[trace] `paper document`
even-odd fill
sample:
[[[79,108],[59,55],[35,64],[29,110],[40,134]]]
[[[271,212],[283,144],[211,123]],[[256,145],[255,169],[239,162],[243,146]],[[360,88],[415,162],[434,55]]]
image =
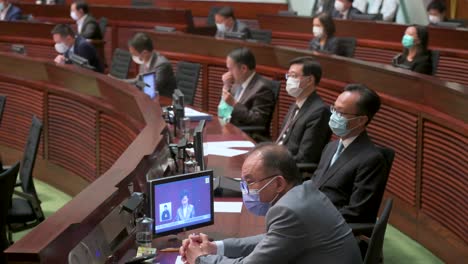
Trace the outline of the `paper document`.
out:
[[[231,157],[244,154],[248,152],[248,150],[243,150],[233,149],[236,148],[251,148],[255,146],[252,142],[248,141],[220,141],[218,142],[208,142],[204,143],[204,155],[215,155],[227,157]]]
[[[181,256],[178,256],[176,259],[175,264],[184,264],[183,260],[182,262]]]
[[[223,213],[240,213],[242,208],[242,202],[214,202],[214,212]]]
[[[206,113],[200,112],[189,107],[185,107],[184,109],[184,113],[186,117],[193,121],[205,120],[209,120],[208,121],[212,119],[212,117],[211,115]]]

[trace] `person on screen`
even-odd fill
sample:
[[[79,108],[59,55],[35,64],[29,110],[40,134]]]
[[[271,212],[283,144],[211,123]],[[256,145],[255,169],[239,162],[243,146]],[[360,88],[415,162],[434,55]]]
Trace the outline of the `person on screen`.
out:
[[[76,21],[78,32],[78,34],[84,38],[89,39],[98,40],[102,40],[103,38],[99,25],[96,20],[89,12],[89,7],[87,3],[83,1],[79,0],[72,3],[70,7],[70,15],[72,19]]]
[[[162,218],[161,216],[162,221],[165,221],[170,220],[170,213],[168,209],[168,206],[166,205],[164,205],[164,209],[162,213]]]
[[[277,144],[286,146],[296,162],[305,162],[318,164],[323,149],[330,139],[331,131],[328,125],[330,114],[329,106],[326,105],[316,91],[316,86],[320,82],[322,74],[322,69],[320,64],[311,57],[299,57],[289,62],[290,67],[286,75],[286,93],[295,99],[283,121],[279,136],[276,141]]]
[[[237,126],[264,126],[265,130],[248,134],[254,139],[261,138],[270,138],[270,131],[271,114],[274,110],[276,100],[273,91],[271,82],[256,72],[256,62],[254,54],[247,48],[244,47],[235,49],[229,53],[226,59],[226,66],[228,70],[222,77],[223,84],[222,97],[218,109],[218,116],[225,120],[230,120],[231,123]]]
[[[265,234],[241,238],[231,238],[220,241],[210,242],[209,238],[203,234],[190,236],[182,242],[179,252],[183,260],[190,264],[199,263],[340,263],[348,264],[362,263],[361,256],[356,241],[350,228],[329,199],[308,181],[303,184],[294,159],[284,147],[271,143],[263,143],[256,146],[248,155],[242,167],[242,176],[241,187],[243,194],[244,205],[252,214],[265,216],[267,230]]]
[[[431,75],[433,70],[432,63],[431,52],[427,49],[428,41],[428,32],[426,27],[416,25],[412,25],[406,29],[405,34],[402,39],[403,52],[394,57],[392,63],[393,66],[411,70],[419,73]]]
[[[0,21],[12,21],[21,20],[21,14],[22,16],[21,10],[20,8],[11,4],[9,0],[0,0]]]
[[[229,6],[226,6],[221,8],[216,12],[215,17],[215,21],[217,29],[215,37],[220,38],[224,37],[224,32],[233,32],[244,33],[246,38],[251,38],[251,34],[250,30],[246,25],[235,18],[233,8]]]
[[[139,74],[136,78],[125,80],[130,83],[136,83],[139,79],[140,75],[150,72],[156,72],[155,87],[161,95],[171,97],[176,86],[176,81],[172,66],[169,60],[158,52],[154,51],[153,42],[147,34],[143,33],[136,33],[128,42],[128,48],[134,62],[139,65]]]
[[[324,53],[337,54],[338,52],[338,42],[336,37],[334,36],[335,32],[335,25],[333,20],[329,13],[319,13],[313,20],[313,32],[314,38],[310,41],[309,46],[310,50],[316,51]]]
[[[352,6],[353,4],[353,0],[335,0],[334,8],[335,8],[332,14],[333,19],[334,18],[345,19],[343,20],[351,19],[354,14],[361,14],[360,10]]]
[[[73,53],[84,58],[88,60],[90,66],[93,66],[97,72],[103,72],[103,67],[100,61],[95,49],[87,40],[80,36],[75,37],[75,33],[72,28],[68,25],[64,24],[57,24],[53,29],[51,33],[53,37],[55,44],[55,50],[59,53],[54,60],[57,64],[70,63],[69,58],[72,53]]]
[[[176,221],[187,220],[194,217],[195,215],[195,209],[193,205],[189,203],[189,195],[187,190],[184,190],[180,195],[181,201],[181,205],[177,210],[177,214],[175,222]]]

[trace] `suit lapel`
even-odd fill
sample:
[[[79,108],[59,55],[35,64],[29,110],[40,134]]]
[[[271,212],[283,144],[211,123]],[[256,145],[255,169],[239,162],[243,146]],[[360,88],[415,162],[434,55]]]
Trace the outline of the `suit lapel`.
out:
[[[338,140],[334,142],[332,150],[327,157],[327,163],[329,167],[325,172],[319,180],[318,178],[317,186],[321,186],[327,182],[331,178],[345,165],[350,162],[354,158],[359,156],[359,154],[362,150],[362,146],[367,144],[370,141],[365,130],[343,151],[339,157],[332,166],[329,165],[334,154],[335,154],[338,144]]]
[[[313,109],[308,109],[310,108],[317,97],[317,96],[316,92],[313,92],[306,100],[300,109],[296,116],[292,122],[290,126],[289,133],[287,133],[286,137],[283,142],[287,142],[291,134],[290,132],[293,130],[296,123],[300,118],[308,112],[309,114],[312,110],[313,112]]]
[[[248,85],[245,89],[244,93],[243,93],[241,98],[239,99],[239,103],[243,103],[244,104],[251,97],[255,95],[256,91],[255,87],[257,83],[257,78],[258,80],[259,76],[256,72],[255,74],[251,80]]]

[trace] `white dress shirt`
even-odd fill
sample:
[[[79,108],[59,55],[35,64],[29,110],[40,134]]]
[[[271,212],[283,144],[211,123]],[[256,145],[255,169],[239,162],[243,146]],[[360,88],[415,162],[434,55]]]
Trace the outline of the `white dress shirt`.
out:
[[[5,19],[6,15],[11,6],[11,4],[7,4],[9,5],[5,7],[7,8],[4,8],[0,13],[0,21],[6,20]]]
[[[88,15],[86,13],[85,15],[81,17],[81,18],[76,21],[78,30],[78,33],[81,34],[82,29],[84,21]]]

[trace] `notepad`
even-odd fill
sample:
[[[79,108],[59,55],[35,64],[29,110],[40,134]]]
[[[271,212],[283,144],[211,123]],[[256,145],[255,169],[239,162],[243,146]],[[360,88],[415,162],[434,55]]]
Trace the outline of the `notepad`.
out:
[[[185,117],[187,117],[192,121],[196,121],[205,120],[209,121],[212,119],[212,115],[206,113],[200,112],[189,107],[185,107],[184,110]]]

